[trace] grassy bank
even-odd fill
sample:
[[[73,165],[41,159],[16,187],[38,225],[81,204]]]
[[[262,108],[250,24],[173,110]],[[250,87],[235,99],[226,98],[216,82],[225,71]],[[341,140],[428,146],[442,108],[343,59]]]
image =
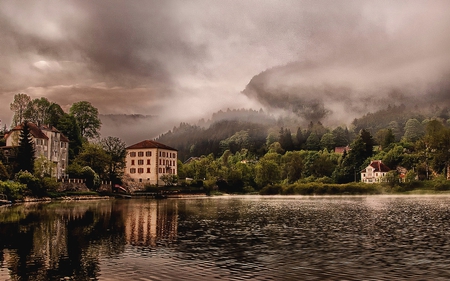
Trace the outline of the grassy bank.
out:
[[[383,194],[450,194],[450,181],[446,180],[433,180],[431,181],[421,181],[406,183],[391,184],[387,183],[380,183],[370,184],[353,182],[345,184],[333,184],[313,182],[309,183],[298,183],[287,185],[270,185],[263,188],[259,193],[262,195],[360,195]]]

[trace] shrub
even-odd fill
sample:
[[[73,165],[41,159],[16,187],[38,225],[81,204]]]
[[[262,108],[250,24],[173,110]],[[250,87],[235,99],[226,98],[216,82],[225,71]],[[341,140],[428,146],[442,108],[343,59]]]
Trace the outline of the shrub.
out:
[[[57,191],[61,185],[61,183],[57,182],[55,178],[48,177],[44,177],[41,181],[42,183],[43,189],[47,191],[48,193],[49,191],[52,192]]]
[[[15,201],[22,199],[27,187],[25,186],[27,185],[18,182],[8,181],[2,182],[4,181],[0,181],[0,193],[1,193],[5,194],[8,198],[8,200]]]
[[[19,183],[25,184],[31,194],[36,196],[40,196],[44,195],[46,191],[43,188],[41,183],[39,179],[29,172],[27,171],[20,171],[15,175],[16,179]]]
[[[278,185],[268,185],[261,189],[260,194],[263,195],[272,195],[281,194],[283,189],[282,186]]]

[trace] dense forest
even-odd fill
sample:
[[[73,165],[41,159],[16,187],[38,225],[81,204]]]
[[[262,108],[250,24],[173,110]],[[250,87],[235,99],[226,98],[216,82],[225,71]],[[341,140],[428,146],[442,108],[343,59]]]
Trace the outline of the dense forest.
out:
[[[183,123],[156,139],[179,150],[179,179],[188,178],[199,179],[222,184],[222,188],[234,191],[256,190],[276,184],[285,185],[304,182],[343,183],[359,181],[361,171],[373,160],[382,160],[391,170],[385,180],[393,183],[401,181],[417,181],[430,179],[447,178],[450,155],[450,122],[447,108],[424,109],[412,111],[401,105],[388,107],[377,112],[367,114],[354,120],[350,126],[326,127],[319,121],[300,126],[300,120],[296,129],[292,129],[296,120],[271,117],[262,111],[256,112],[266,117],[255,120],[242,118],[245,114],[254,115],[256,111],[236,110],[241,118],[219,118],[209,126],[194,125]],[[342,154],[335,152],[335,147],[345,147]],[[219,114],[233,116],[233,110]],[[400,179],[400,171],[408,172]]]

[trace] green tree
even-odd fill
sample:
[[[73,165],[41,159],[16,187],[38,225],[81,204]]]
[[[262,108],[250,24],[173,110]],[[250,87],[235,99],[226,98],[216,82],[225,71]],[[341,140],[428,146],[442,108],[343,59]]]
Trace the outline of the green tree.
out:
[[[334,137],[335,145],[339,147],[343,147],[349,145],[350,141],[350,134],[347,128],[345,128],[345,129],[339,126],[332,131],[332,133]]]
[[[126,145],[120,138],[108,136],[107,138],[103,138],[100,142],[104,150],[109,156],[110,161],[108,165],[108,177],[112,184],[119,183],[125,167]]]
[[[292,135],[290,129],[281,127],[279,134],[279,142],[284,150],[286,151],[290,151],[294,150],[294,144],[292,139]]]
[[[23,171],[27,171],[33,174],[34,168],[35,150],[34,148],[33,137],[32,137],[28,121],[24,121],[20,134],[19,139],[19,145],[17,149],[17,155],[16,160],[17,164],[16,167],[16,172]]]
[[[435,171],[444,173],[448,170],[450,162],[450,128],[445,127],[439,120],[433,120],[428,123],[426,129],[426,134],[424,138],[424,142],[426,146],[427,151],[432,158],[431,163]]]
[[[77,124],[76,120],[74,116],[68,114],[64,114],[59,120],[56,127],[69,139],[69,160],[73,160],[79,153],[81,149],[82,145],[82,137],[81,132]]]
[[[80,153],[74,160],[75,163],[82,167],[89,166],[101,179],[108,179],[108,173],[107,173],[109,165],[111,162],[111,156],[106,153],[106,152],[100,144],[92,143],[84,143],[82,149]]]
[[[14,112],[13,123],[13,127],[19,124],[21,124],[24,120],[24,115],[27,108],[31,100],[30,96],[27,95],[23,93],[19,93],[14,96],[14,100],[10,105],[10,109]]]
[[[287,183],[293,183],[300,179],[301,179],[303,170],[304,168],[303,158],[301,152],[297,151],[289,151],[284,154],[281,159],[282,165],[281,170],[282,168],[282,178],[286,180]]]
[[[298,126],[296,136],[297,145],[297,149],[299,150],[305,148],[306,138],[300,126],[299,128]]]
[[[47,98],[43,97],[40,97],[42,98],[31,100],[33,101],[29,102],[26,110],[24,114],[24,116],[29,122],[33,122],[34,123],[38,126],[45,124],[48,120],[49,114],[49,109],[51,105]]]
[[[306,147],[309,151],[310,150],[316,151],[320,149],[320,140],[319,136],[315,133],[311,133],[307,139],[306,143]]]
[[[390,144],[395,142],[395,137],[392,131],[392,129],[379,129],[375,135],[376,144],[377,143],[382,147],[380,148],[384,149],[390,145]]]
[[[58,126],[58,124],[60,120],[65,114],[61,106],[55,103],[51,103],[48,109],[48,112],[46,120],[44,122],[49,125],[55,127],[59,129]]]
[[[424,135],[424,131],[421,123],[416,119],[409,119],[406,123],[405,128],[404,139],[407,141],[415,142],[416,141]]]
[[[99,136],[99,131],[101,126],[101,122],[98,116],[98,109],[93,106],[89,102],[85,101],[81,101],[73,104],[70,109],[70,114],[74,116],[80,129],[81,134],[84,138],[88,139],[95,138]]]
[[[322,137],[320,141],[320,147],[323,148],[324,148],[330,151],[334,151],[335,146],[336,146],[335,142],[335,138],[333,134],[331,133],[325,133]]]
[[[260,187],[264,187],[267,185],[271,184],[278,183],[280,179],[280,164],[275,161],[270,159],[262,158],[257,164],[255,168],[255,181]],[[270,153],[269,153],[265,155],[265,158],[268,154],[272,154]]]

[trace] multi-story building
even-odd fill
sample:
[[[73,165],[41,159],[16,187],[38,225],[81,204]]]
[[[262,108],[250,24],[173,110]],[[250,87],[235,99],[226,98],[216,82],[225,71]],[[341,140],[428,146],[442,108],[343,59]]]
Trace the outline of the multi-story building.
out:
[[[68,160],[69,140],[59,131],[55,127],[47,126],[37,126],[33,123],[28,123],[33,141],[35,150],[35,158],[42,156],[56,165],[53,171],[53,176],[59,179],[65,177],[68,164]],[[18,125],[5,135],[6,141],[6,146],[2,148],[8,158],[14,158],[13,152],[13,148],[19,145],[21,130],[22,132],[23,125]]]
[[[164,181],[161,180],[161,176],[166,175],[177,175],[177,150],[166,145],[150,140],[145,140],[126,148],[126,158],[125,173],[137,182],[155,185],[163,185]]]
[[[374,183],[383,181],[383,179],[390,170],[381,160],[372,160],[370,164],[363,170],[361,172],[361,182],[368,183]]]

